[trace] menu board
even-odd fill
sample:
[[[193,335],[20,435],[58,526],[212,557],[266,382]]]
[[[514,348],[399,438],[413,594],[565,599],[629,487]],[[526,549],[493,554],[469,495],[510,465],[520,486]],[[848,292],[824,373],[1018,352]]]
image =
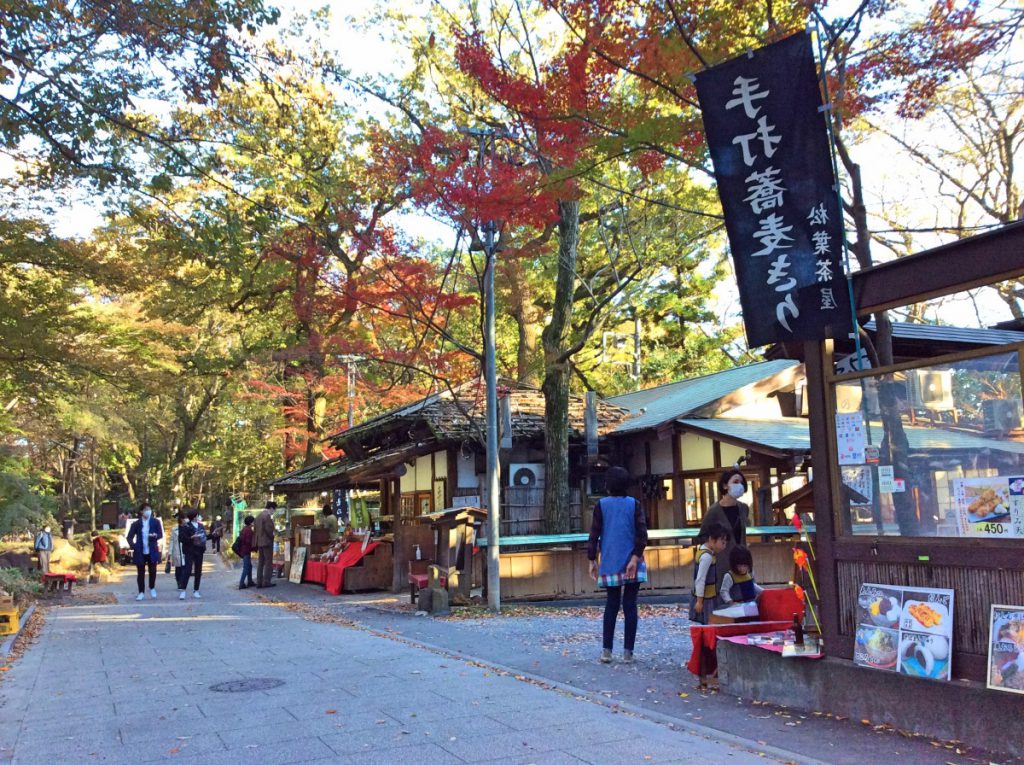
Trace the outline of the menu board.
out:
[[[289,582],[300,584],[302,580],[308,547],[299,547],[294,550],[294,554],[289,571]]]
[[[991,610],[990,631],[988,659],[988,688],[1024,694],[1024,606],[992,605]]]
[[[1024,476],[994,476],[978,478],[959,478],[953,480],[953,493],[960,536],[967,537],[1002,538],[1024,538]]]
[[[854,662],[867,667],[933,679],[949,680],[951,676],[953,605],[953,590],[905,587],[866,583],[861,585],[857,607],[857,629],[854,653]]]

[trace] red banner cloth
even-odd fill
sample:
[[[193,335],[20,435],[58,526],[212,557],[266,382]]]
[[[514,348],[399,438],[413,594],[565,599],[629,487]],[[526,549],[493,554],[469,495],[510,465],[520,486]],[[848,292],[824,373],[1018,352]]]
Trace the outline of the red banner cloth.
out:
[[[371,552],[378,546],[379,542],[370,542],[364,552],[360,543],[352,543],[340,554],[338,560],[334,563],[327,564],[327,572],[325,586],[327,592],[333,595],[340,595],[343,589],[344,575],[345,568],[356,564],[367,554]]]
[[[305,565],[305,569],[303,581],[321,584],[326,584],[327,578],[327,569],[328,563],[325,561],[307,561]]]
[[[716,645],[719,637],[769,632],[785,629],[792,625],[792,618],[795,613],[802,619],[804,612],[804,604],[798,597],[792,588],[765,589],[758,599],[759,616],[765,621],[732,624],[704,626],[698,625],[689,628],[694,649],[687,667],[694,675],[701,675],[701,657],[703,652],[704,660],[704,675],[712,675],[717,669]]]

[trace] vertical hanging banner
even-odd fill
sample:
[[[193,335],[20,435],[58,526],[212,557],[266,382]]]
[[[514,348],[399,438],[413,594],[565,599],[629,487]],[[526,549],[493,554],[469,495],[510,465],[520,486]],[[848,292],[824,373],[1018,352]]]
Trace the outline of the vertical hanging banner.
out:
[[[696,86],[735,267],[749,346],[754,347],[777,342],[844,336],[852,331],[849,297],[841,260],[843,240],[828,133],[810,35],[801,33],[697,74]]]

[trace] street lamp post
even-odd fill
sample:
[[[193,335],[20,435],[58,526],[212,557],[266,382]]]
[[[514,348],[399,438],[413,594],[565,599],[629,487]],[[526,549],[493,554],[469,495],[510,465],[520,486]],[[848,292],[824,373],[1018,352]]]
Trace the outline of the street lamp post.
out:
[[[364,359],[358,355],[346,354],[338,357],[339,360],[347,363],[347,403],[348,407],[347,416],[347,425],[350,430],[353,426],[354,422],[354,404],[356,389],[356,376],[357,372],[356,363]]]

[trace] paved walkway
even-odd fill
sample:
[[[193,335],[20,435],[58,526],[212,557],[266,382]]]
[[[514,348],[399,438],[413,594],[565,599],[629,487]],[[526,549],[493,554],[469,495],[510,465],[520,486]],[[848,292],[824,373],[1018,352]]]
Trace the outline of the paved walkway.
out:
[[[161,574],[159,599],[135,602],[132,576],[119,586],[117,605],[51,608],[39,641],[0,679],[0,762],[141,763],[163,761],[194,763],[432,763],[490,762],[527,763],[627,763],[666,762],[747,763],[801,759],[781,752],[766,753],[698,727],[675,730],[642,717],[615,713],[598,704],[498,673],[479,663],[459,660],[361,630],[311,622],[282,609],[255,601],[253,591],[237,592],[235,576],[215,561],[216,570],[204,575],[203,600],[178,601],[171,578]],[[263,682],[262,690],[240,690],[251,681]],[[217,685],[227,683],[235,692],[217,691]]]
[[[404,614],[409,594],[371,593],[338,597],[326,595],[322,587],[284,583],[269,592],[273,598],[304,603],[373,630],[504,666],[514,674],[533,675],[555,683],[562,683],[605,703],[684,723],[694,723],[711,732],[711,736],[740,733],[745,739],[797,753],[802,757],[832,763],[912,762],[916,765],[982,765],[993,762],[1008,765],[1021,761],[1012,758],[991,756],[981,751],[898,732],[884,726],[864,725],[858,720],[838,719],[823,713],[800,712],[720,694],[697,693],[693,676],[680,666],[691,652],[685,608],[671,604],[672,598],[655,597],[653,607],[642,606],[636,664],[600,665],[596,660],[600,647],[601,607],[567,607],[547,608],[512,606],[502,618],[468,618],[458,614],[449,619],[416,617],[411,610]],[[617,657],[622,650],[622,618],[615,641]]]

